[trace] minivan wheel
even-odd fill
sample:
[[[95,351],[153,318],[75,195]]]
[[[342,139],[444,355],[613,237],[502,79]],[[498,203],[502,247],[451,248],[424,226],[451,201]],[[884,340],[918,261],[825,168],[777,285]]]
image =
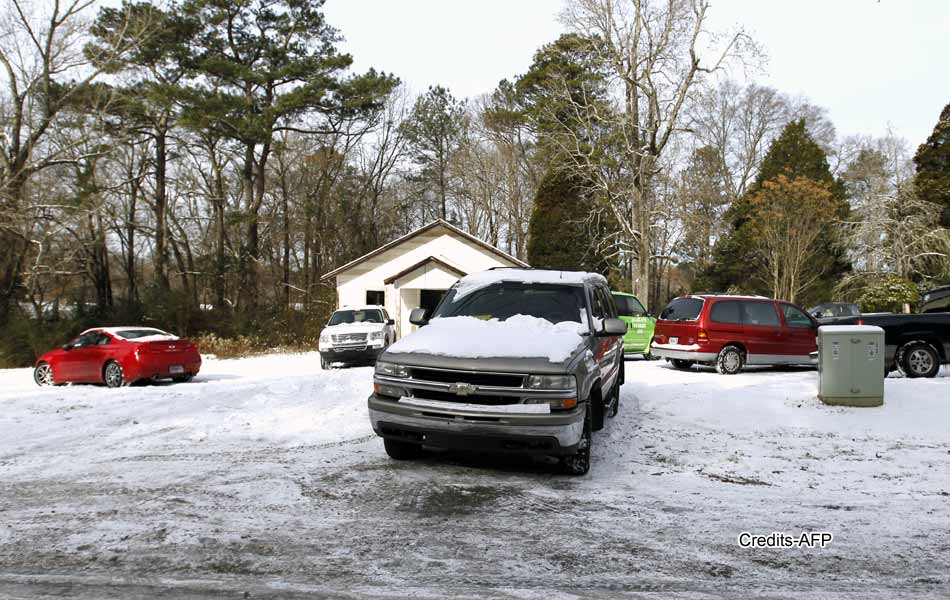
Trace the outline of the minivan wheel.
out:
[[[585,414],[584,429],[575,454],[561,457],[560,462],[560,466],[563,473],[569,475],[578,476],[587,474],[590,468],[591,448],[592,439],[591,414],[590,405]]]
[[[721,350],[717,358],[716,365],[717,373],[731,375],[738,373],[742,368],[744,364],[744,358],[742,352],[736,346],[727,346]]]
[[[935,349],[931,345],[921,342],[914,342],[901,349],[900,354],[900,365],[906,376],[910,378],[932,377],[936,377],[939,370],[940,364],[939,357]]]
[[[686,370],[690,369],[693,365],[695,361],[680,359],[669,359],[674,368],[682,370]]]
[[[386,452],[389,457],[395,460],[409,460],[419,458],[423,453],[422,445],[389,439],[384,439],[384,447]]]

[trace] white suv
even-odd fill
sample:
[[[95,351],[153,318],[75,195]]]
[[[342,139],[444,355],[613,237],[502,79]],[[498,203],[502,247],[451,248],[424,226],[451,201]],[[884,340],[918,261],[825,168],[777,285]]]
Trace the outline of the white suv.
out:
[[[385,308],[379,305],[366,305],[355,307],[344,307],[334,312],[325,329],[320,333],[318,349],[321,355],[321,364],[324,369],[330,368],[333,363],[373,363],[381,352],[396,340],[395,321],[390,318]]]

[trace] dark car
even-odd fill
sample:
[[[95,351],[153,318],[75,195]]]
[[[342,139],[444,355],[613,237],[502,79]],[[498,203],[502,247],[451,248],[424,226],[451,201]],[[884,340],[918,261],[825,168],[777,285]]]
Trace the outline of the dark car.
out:
[[[950,284],[930,290],[922,295],[919,312],[923,313],[944,312],[950,312]]]
[[[836,324],[860,324],[881,327],[885,334],[885,369],[890,372],[898,368],[909,377],[935,377],[938,373],[941,365],[950,362],[950,312],[932,312],[923,314],[891,314],[865,315],[837,321]]]
[[[784,365],[815,364],[817,322],[800,307],[790,303],[757,296],[732,296],[721,294],[679,296],[671,301],[661,313],[656,325],[651,349],[655,356],[668,359],[675,368],[687,369],[696,364],[715,366],[718,372],[724,374],[736,374],[746,365]]]
[[[597,274],[523,269],[498,269],[466,276],[449,290],[430,318],[421,307],[412,311],[411,322],[422,327],[384,350],[376,365],[373,394],[368,398],[369,417],[374,431],[383,438],[387,454],[397,460],[419,456],[424,446],[446,449],[557,456],[565,474],[581,475],[590,468],[592,433],[604,427],[605,418],[617,415],[624,373],[622,339],[627,327],[619,318],[605,278]]]
[[[860,316],[861,311],[858,305],[852,303],[838,302],[830,302],[814,306],[808,309],[808,313],[814,317],[822,324],[833,322],[835,319]]]

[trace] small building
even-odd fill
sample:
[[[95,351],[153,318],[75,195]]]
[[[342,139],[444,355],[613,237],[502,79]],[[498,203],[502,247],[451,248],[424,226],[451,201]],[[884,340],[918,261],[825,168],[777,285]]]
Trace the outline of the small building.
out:
[[[383,305],[396,322],[397,335],[401,337],[416,328],[409,323],[409,314],[413,308],[422,307],[433,310],[447,289],[463,276],[495,267],[527,267],[528,264],[441,219],[438,219],[324,275],[322,281],[335,277],[339,306],[373,304]]]

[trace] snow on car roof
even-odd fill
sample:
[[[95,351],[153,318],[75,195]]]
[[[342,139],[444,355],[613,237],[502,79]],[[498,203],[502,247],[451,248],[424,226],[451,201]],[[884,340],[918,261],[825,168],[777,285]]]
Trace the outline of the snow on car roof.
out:
[[[590,281],[599,281],[606,284],[607,280],[599,274],[586,272],[550,270],[502,268],[488,270],[468,275],[460,279],[456,285],[455,297],[459,298],[477,290],[499,282],[511,282],[545,284],[565,284],[578,285]]]
[[[355,311],[362,310],[382,310],[385,308],[381,305],[344,305],[333,312],[336,312],[346,310],[351,310]]]

